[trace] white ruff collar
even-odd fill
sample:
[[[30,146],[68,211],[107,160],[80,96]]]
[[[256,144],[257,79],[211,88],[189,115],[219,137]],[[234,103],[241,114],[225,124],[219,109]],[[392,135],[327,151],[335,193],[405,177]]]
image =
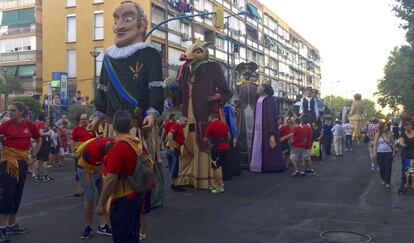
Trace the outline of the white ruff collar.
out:
[[[122,59],[127,58],[132,55],[137,51],[141,49],[143,49],[147,47],[150,47],[150,45],[144,42],[138,42],[140,43],[136,43],[123,47],[117,47],[116,45],[112,46],[107,49],[107,56],[108,54],[111,58],[118,59]]]

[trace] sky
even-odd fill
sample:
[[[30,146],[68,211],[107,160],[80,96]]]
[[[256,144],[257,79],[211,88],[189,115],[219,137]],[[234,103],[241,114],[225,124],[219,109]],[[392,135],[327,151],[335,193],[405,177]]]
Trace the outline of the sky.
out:
[[[320,51],[321,59],[321,72],[322,76],[321,85],[322,97],[333,94],[351,99],[355,93],[361,93],[363,98],[374,99],[373,93],[377,90],[377,80],[383,77],[383,69],[393,48],[405,44],[405,31],[399,27],[400,21],[392,11],[393,0],[260,0],[291,27]]]

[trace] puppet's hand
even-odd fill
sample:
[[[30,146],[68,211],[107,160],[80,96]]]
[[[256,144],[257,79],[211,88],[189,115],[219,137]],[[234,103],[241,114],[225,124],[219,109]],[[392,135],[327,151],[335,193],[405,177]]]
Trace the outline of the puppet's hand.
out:
[[[207,96],[208,100],[211,101],[217,101],[221,99],[221,95],[218,93],[217,93],[213,96]]]
[[[270,141],[269,139],[270,147],[273,149],[277,148],[276,147],[276,141],[274,136],[272,136],[274,135],[270,136]]]
[[[95,132],[97,131],[100,124],[100,121],[97,119],[95,118],[88,124],[87,129],[87,130],[91,132]]]

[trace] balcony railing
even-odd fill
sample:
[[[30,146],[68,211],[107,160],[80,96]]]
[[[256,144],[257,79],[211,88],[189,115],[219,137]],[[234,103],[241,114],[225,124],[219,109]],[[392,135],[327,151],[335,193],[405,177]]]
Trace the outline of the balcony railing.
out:
[[[34,5],[36,1],[37,0],[4,0],[0,1],[0,9],[4,9],[20,7]]]
[[[0,55],[0,62],[13,62],[30,61],[34,61],[41,58],[41,52],[39,51],[34,50],[32,51],[22,51],[18,52],[2,53]]]
[[[38,27],[40,31],[40,25],[32,24],[29,25],[19,26],[18,27],[8,26],[2,26],[0,29],[0,37],[23,34],[30,33],[34,33]]]

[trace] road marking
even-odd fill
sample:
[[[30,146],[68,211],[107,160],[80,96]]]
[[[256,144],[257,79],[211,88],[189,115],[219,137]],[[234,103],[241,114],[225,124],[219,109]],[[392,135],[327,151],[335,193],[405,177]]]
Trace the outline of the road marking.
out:
[[[358,160],[359,161],[360,161],[366,157],[366,155],[363,155],[359,157]]]
[[[73,211],[73,209],[79,206],[79,203],[75,203],[75,204],[70,205],[57,208],[46,210],[44,210],[40,212],[34,214],[17,217],[17,220],[22,220],[29,219],[37,217],[47,216],[50,213],[56,212],[58,211],[71,210],[72,213]]]
[[[60,196],[51,197],[44,199],[36,200],[32,201],[22,204],[21,204],[20,208],[28,207],[33,205],[35,204],[47,202],[54,200],[62,199],[66,197],[71,196],[74,194],[72,193],[66,193],[68,194],[58,195]]]

